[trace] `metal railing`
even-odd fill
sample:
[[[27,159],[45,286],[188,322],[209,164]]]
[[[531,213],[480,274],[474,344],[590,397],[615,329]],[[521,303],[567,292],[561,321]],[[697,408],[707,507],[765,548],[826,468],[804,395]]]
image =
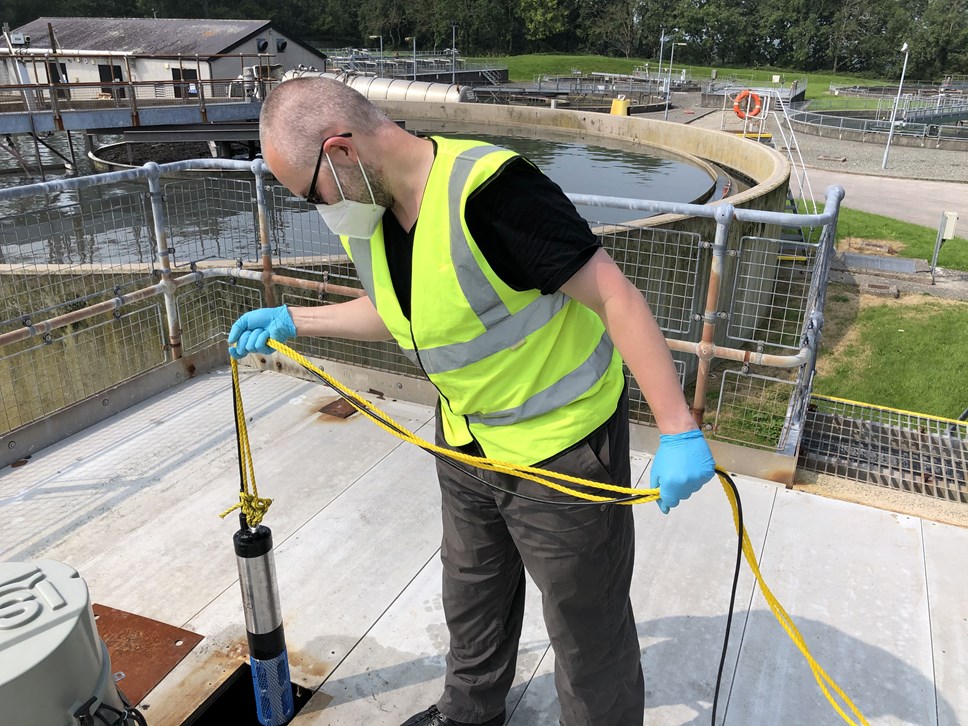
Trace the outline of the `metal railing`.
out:
[[[921,96],[933,96],[951,91],[957,92],[968,89],[968,82],[964,81],[965,77],[953,76],[949,82],[905,81],[903,87],[907,92]],[[897,95],[898,86],[887,83],[870,85],[843,85],[830,83],[828,87],[830,93],[836,95],[881,97],[891,99]]]
[[[268,185],[262,161],[194,160],[0,190],[0,339],[0,441],[9,434],[141,374],[206,349],[223,340],[233,320],[246,309],[279,303],[328,304],[362,295],[354,270],[313,209],[281,187]],[[575,204],[643,212],[678,214],[707,221],[703,231],[590,222],[612,256],[647,298],[674,354],[696,416],[703,420],[711,436],[792,456],[796,454],[809,400],[841,190],[832,188],[823,215],[797,215],[735,208],[728,204],[696,205],[572,194]],[[301,351],[418,379],[421,375],[392,344],[299,338]],[[824,229],[820,242],[794,244],[772,236],[781,226],[806,225]],[[236,174],[230,178],[163,179],[161,175],[208,168]],[[632,388],[632,418],[645,424],[654,421],[640,390]]]
[[[348,72],[369,73],[388,78],[412,78],[415,71],[417,75],[439,74],[453,71],[457,73],[507,70],[507,65],[482,62],[447,52],[418,51],[415,55],[411,50],[386,50],[381,54],[379,50],[365,49],[340,49],[338,50],[326,50],[329,68]]]
[[[890,119],[864,118],[838,116],[831,113],[819,113],[793,109],[789,109],[788,116],[790,121],[825,129],[844,131],[854,131],[866,134],[887,134],[890,130]],[[895,123],[894,135],[907,136],[941,140],[961,140],[968,139],[968,126],[958,126],[945,124],[927,123],[898,119]],[[968,116],[968,103],[961,110]],[[909,118],[919,118],[918,112],[914,112]]]
[[[849,97],[840,95],[806,101],[798,105],[800,109],[818,112],[826,112],[835,114],[840,111],[854,111],[870,113],[877,118],[888,118],[892,112],[896,99],[895,97]],[[965,108],[968,104],[968,98],[957,96],[942,96],[926,97],[904,94],[898,106],[898,115],[903,118],[920,113],[940,115],[953,115],[965,112]]]
[[[203,110],[207,104],[236,103],[251,98],[262,98],[280,81],[255,79],[250,81],[233,78],[169,81],[137,81],[30,84],[17,84],[0,86],[0,113],[52,112],[57,119],[62,112],[113,109],[128,109],[136,115],[139,108],[159,106],[186,105],[197,106]]]

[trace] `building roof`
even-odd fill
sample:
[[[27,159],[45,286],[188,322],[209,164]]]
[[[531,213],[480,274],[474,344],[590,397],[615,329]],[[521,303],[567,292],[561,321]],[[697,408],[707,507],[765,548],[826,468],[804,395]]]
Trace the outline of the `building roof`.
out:
[[[50,17],[42,17],[18,28],[14,31],[31,35],[31,48],[50,48],[47,23],[52,24],[57,44],[61,49],[124,52],[140,55],[159,55],[163,56],[192,55],[209,56],[231,52],[234,47],[271,25],[269,20],[126,18]]]

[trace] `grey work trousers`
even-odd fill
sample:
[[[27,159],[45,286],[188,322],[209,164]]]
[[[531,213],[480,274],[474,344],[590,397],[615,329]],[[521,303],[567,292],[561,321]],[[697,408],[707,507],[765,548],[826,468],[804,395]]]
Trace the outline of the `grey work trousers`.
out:
[[[444,694],[437,706],[447,718],[477,724],[501,714],[513,680],[524,612],[526,568],[542,593],[544,619],[555,654],[555,680],[561,712],[561,726],[640,726],[644,717],[644,684],[637,633],[629,595],[634,556],[634,532],[631,505],[574,505],[575,498],[526,480],[476,469],[473,473],[502,488],[545,499],[568,502],[570,506],[539,504],[492,490],[448,464],[438,461],[437,469],[442,495],[443,533],[441,554],[443,565],[443,605],[450,636]],[[630,485],[628,402],[625,393],[613,417],[585,440],[541,464],[544,469],[626,486]],[[445,447],[438,413],[437,442]]]

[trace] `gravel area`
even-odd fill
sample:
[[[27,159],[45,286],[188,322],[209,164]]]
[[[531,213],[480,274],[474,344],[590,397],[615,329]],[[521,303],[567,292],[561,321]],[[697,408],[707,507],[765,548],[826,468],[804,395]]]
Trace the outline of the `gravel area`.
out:
[[[806,165],[830,170],[892,177],[946,181],[968,182],[968,151],[960,151],[891,145],[887,170],[881,169],[886,142],[886,136],[880,144],[842,140],[799,133],[797,139]],[[821,155],[827,157],[846,158],[844,162],[821,159]],[[775,122],[771,120],[772,131],[776,133]]]
[[[915,179],[968,182],[968,152],[892,145],[887,170],[881,168],[886,142],[886,137],[879,143],[849,141],[800,133],[796,137],[806,166],[859,174]],[[683,93],[672,96],[675,107],[669,114],[669,120],[717,130],[742,131],[743,123],[730,109],[724,114],[721,109],[705,109],[700,107],[700,95]],[[771,116],[764,130],[773,134],[781,145],[782,137]],[[822,156],[847,159],[843,162],[818,158]]]

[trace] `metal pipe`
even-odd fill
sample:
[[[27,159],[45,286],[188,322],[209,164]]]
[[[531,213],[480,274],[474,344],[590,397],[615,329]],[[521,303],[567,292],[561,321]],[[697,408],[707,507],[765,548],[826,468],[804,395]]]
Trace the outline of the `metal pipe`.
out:
[[[882,163],[882,169],[887,169],[888,158],[893,134],[898,106],[900,102],[905,72],[909,54],[908,44],[905,42],[901,49],[904,54],[904,60],[896,99],[892,111],[887,142]]]
[[[184,171],[210,169],[217,170],[252,171],[252,162],[222,159],[194,159],[159,165],[151,162],[142,167],[100,174],[80,176],[75,178],[54,180],[22,186],[0,189],[0,201],[16,199],[43,194],[58,193],[148,178],[148,167],[157,168],[162,175]]]
[[[150,197],[155,231],[158,263],[160,268],[162,291],[164,298],[168,330],[168,343],[174,361],[182,357],[181,331],[177,313],[177,306],[174,294],[175,286],[172,282],[171,268],[165,221],[166,217],[160,180],[161,172],[157,164],[149,161],[144,167],[147,171]]]
[[[126,305],[160,295],[209,278],[228,277],[263,282],[263,272],[227,267],[198,270],[171,279],[170,283],[162,282],[91,305],[35,324],[31,323],[19,329],[0,335],[0,348],[32,337],[41,336],[61,328],[117,310]],[[273,284],[299,288],[322,294],[331,294],[345,297],[356,298],[366,295],[363,289],[331,284],[324,281],[315,281],[279,275],[274,273],[272,277]]]
[[[130,103],[131,113],[132,125],[136,126],[140,126],[140,119],[137,101],[137,91],[131,71],[130,58],[125,56],[125,64],[128,81],[128,88],[131,95]]]
[[[719,206],[716,213],[717,226],[712,251],[712,256],[703,321],[701,341],[698,348],[699,360],[693,404],[690,411],[700,428],[703,423],[708,377],[711,369],[712,349],[714,343],[715,327],[719,313],[719,302],[726,250],[726,244],[734,210],[731,204]]]
[[[197,54],[195,55],[196,65],[196,90],[198,97],[199,112],[202,123],[208,123],[207,111],[204,91],[204,87],[202,81],[203,74],[200,60]]]
[[[809,360],[809,349],[805,347],[795,354],[789,355],[766,354],[758,352],[732,348],[711,344],[672,339],[666,339],[667,345],[673,351],[696,355],[700,360],[705,359],[709,360],[716,359],[729,360],[743,363],[747,365],[759,365],[778,368],[790,369],[799,367]]]
[[[260,241],[260,253],[262,262],[263,278],[266,305],[273,308],[276,304],[274,288],[272,282],[273,274],[271,248],[269,240],[269,234],[264,187],[263,182],[264,178],[265,164],[252,162],[252,171],[255,177],[256,201],[257,213]]]
[[[366,293],[363,289],[331,284],[325,281],[317,281],[280,275],[273,272],[271,276],[271,284],[280,285],[313,291],[319,294],[331,294],[353,298],[363,297]],[[214,268],[194,273],[207,277],[223,276],[232,277],[265,283],[264,272],[239,268]]]
[[[111,299],[34,324],[27,321],[24,327],[4,334],[0,334],[0,349],[4,346],[34,337],[48,334],[54,330],[71,325],[107,312],[112,312],[127,304],[149,298],[163,292],[164,286],[162,282],[157,284],[115,297]]]
[[[717,218],[719,214],[717,210],[722,208],[721,204],[702,205],[604,196],[567,193],[568,198],[578,206],[604,207],[708,218]],[[832,220],[833,213],[826,210],[819,214],[796,214],[731,207],[733,218],[739,221],[785,226],[823,226]],[[842,189],[841,187],[829,187],[828,191],[835,188]]]

